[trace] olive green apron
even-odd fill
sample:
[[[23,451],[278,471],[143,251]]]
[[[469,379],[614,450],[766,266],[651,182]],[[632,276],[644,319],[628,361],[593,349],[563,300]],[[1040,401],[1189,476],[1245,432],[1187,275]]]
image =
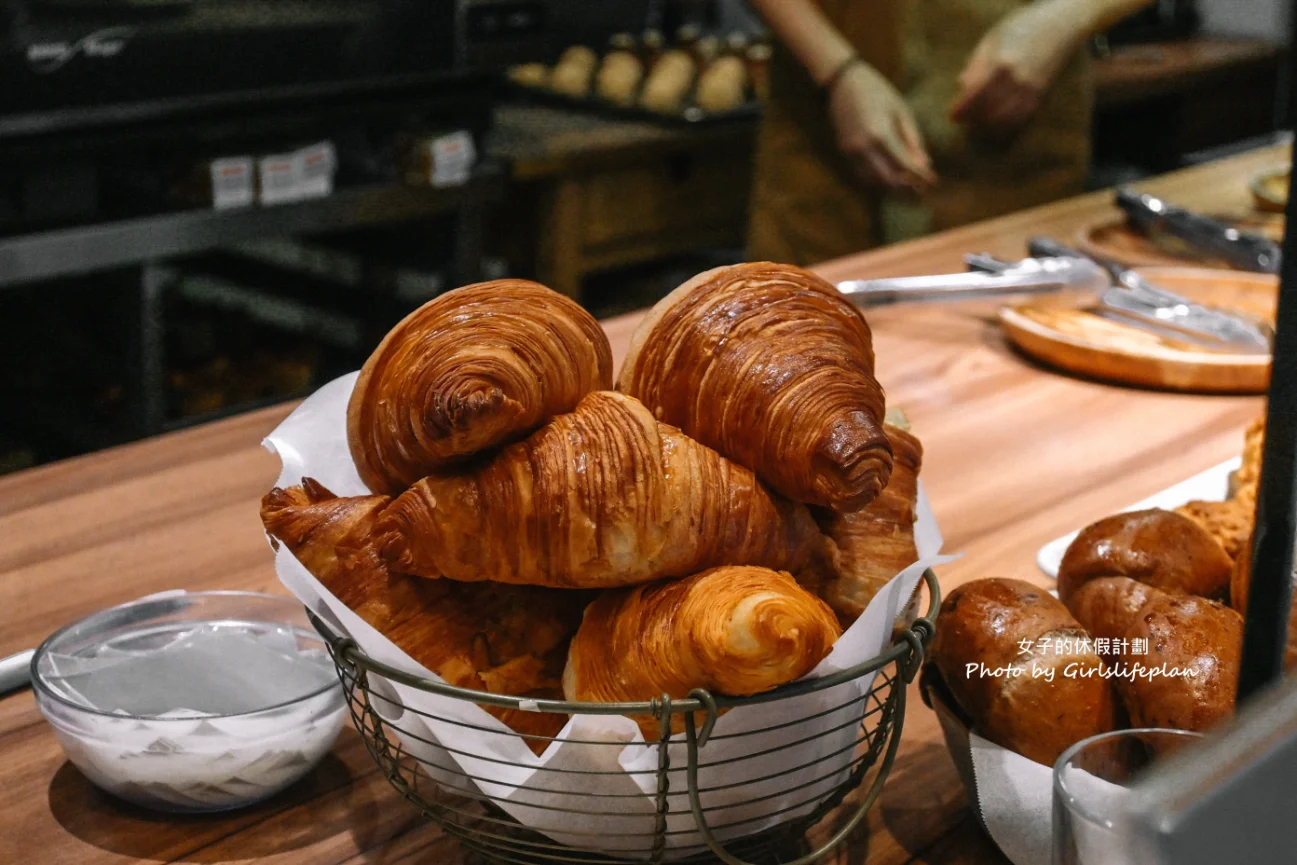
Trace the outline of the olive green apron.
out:
[[[1080,192],[1088,169],[1092,90],[1086,53],[1081,50],[1055,80],[1032,119],[1012,136],[994,135],[955,124],[948,115],[957,91],[957,78],[983,35],[1002,17],[1030,0],[822,0],[821,6],[860,54],[898,88],[914,112],[940,181],[922,200],[862,186],[837,148],[825,100],[806,72],[787,52],[777,50],[771,64],[770,94],[759,135],[748,239],[749,253],[752,258],[807,264],[1036,205]]]

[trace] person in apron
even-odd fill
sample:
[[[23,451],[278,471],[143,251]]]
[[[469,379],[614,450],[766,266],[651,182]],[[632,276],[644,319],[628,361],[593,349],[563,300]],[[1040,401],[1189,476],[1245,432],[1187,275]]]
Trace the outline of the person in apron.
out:
[[[1152,0],[751,0],[779,41],[770,67],[770,92],[759,136],[748,235],[751,257],[804,265],[1051,201],[1080,192],[1089,167],[1092,92],[1085,41]]]

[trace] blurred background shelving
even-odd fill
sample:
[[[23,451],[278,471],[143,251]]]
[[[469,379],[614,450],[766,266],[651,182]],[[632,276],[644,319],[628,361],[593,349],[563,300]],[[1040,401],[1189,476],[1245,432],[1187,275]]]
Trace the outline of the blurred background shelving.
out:
[[[425,300],[464,282],[507,275],[534,278],[579,299],[599,317],[646,306],[698,269],[742,259],[759,110],[707,124],[645,119],[544,103],[506,85],[505,65],[554,60],[571,44],[605,45],[613,34],[693,25],[705,32],[762,40],[760,26],[740,2],[721,0],[536,0],[326,0],[195,0],[184,2],[13,0],[0,6],[0,281],[0,472],[111,445],[308,392],[331,377],[357,367],[390,324]],[[1164,3],[1096,43],[1093,185],[1132,180],[1272,135],[1285,119],[1283,3],[1263,0],[1234,15],[1223,0]],[[262,160],[305,152],[327,146],[328,190],[287,204],[260,202],[276,175],[261,176]],[[251,165],[250,203],[218,207],[212,161],[235,157]]]

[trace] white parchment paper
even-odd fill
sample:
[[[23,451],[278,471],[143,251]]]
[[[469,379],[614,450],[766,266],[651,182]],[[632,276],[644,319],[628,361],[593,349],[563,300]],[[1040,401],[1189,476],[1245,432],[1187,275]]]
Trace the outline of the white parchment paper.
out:
[[[622,716],[573,716],[556,741],[539,758],[498,720],[474,704],[371,678],[376,710],[401,728],[402,744],[441,785],[461,795],[489,798],[514,818],[561,843],[612,852],[647,851],[655,831],[659,744],[646,744],[636,723]],[[721,716],[701,756],[698,783],[707,822],[721,839],[751,834],[810,812],[849,773],[860,728],[851,719],[859,714],[874,677],[870,676],[802,697],[733,710]],[[311,476],[340,496],[369,494],[352,463],[346,440],[346,407],[357,373],[331,381],[302,403],[263,443],[283,460],[278,485],[289,486]],[[913,593],[924,570],[952,559],[941,555],[942,536],[920,485],[915,538],[920,560],[892,579],[809,677],[817,677],[856,665],[880,653],[890,642],[893,622]],[[332,596],[285,548],[276,553],[276,569],[284,585],[309,608],[377,660],[413,674],[440,681]],[[703,842],[690,815],[685,774],[686,752],[683,733],[668,744],[670,786],[667,849],[674,857],[694,853]],[[572,812],[577,806],[600,812],[596,817]]]
[[[976,803],[988,832],[1002,852],[1016,865],[1052,865],[1053,770],[993,743],[974,733],[969,733],[969,744],[976,782]],[[1083,865],[1126,865],[1130,862],[1125,838],[1120,831],[1083,820],[1073,820],[1072,825],[1077,853]],[[1066,778],[1067,787],[1092,808],[1107,814],[1114,825],[1120,824],[1121,803],[1130,794],[1127,789],[1082,770],[1068,767]]]

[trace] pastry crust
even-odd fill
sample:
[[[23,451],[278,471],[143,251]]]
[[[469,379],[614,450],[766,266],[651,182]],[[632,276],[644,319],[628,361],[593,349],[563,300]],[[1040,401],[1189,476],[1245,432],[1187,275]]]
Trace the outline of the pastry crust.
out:
[[[876,499],[860,511],[841,513],[821,508],[814,512],[818,523],[833,543],[832,576],[823,581],[819,592],[847,626],[862,614],[879,590],[902,570],[918,560],[914,534],[919,476],[922,460],[922,444],[910,433],[888,423],[885,430],[893,455],[893,467],[888,484]]]
[[[797,571],[822,554],[825,542],[805,506],[789,502],[761,486],[752,473],[652,417],[639,401],[614,391],[588,394],[571,414],[560,416],[524,441],[508,447],[485,462],[457,473],[427,476],[395,501],[379,520],[380,548],[396,570],[430,577],[579,588],[610,588],[687,575],[724,564],[748,564]]]
[[[588,607],[578,633],[571,643],[563,687],[568,700],[604,702],[640,702],[666,695],[681,699],[697,688],[732,696],[757,695],[808,674],[829,652],[842,630],[828,605],[801,587],[790,574],[757,567],[725,566],[682,579],[604,593]],[[647,741],[660,738],[659,720],[651,717],[636,717]]]
[[[876,379],[870,329],[861,314],[831,284],[800,268],[766,262],[713,269],[688,280],[655,306],[637,329],[618,380],[618,389],[639,399],[660,419],[753,471],[772,488],[793,500],[849,512],[862,509],[884,489],[892,468],[892,454],[883,428],[884,394]]]
[[[372,492],[397,495],[429,473],[463,461],[473,454],[525,436],[555,415],[570,411],[588,391],[611,387],[612,369],[611,349],[600,325],[575,302],[537,283],[511,279],[476,284],[449,291],[414,311],[388,333],[361,370],[348,405],[347,426],[349,448],[360,476]]]
[[[390,500],[385,496],[337,497],[309,478],[299,486],[274,489],[263,498],[261,515],[268,534],[284,544],[333,595],[412,658],[452,685],[500,694],[552,699],[561,697],[560,679],[569,640],[578,627],[587,594],[485,583],[463,584],[445,580],[427,580],[391,572],[372,544],[373,525]],[[538,736],[556,736],[566,721],[566,715],[484,707],[516,732]],[[549,743],[542,738],[528,741],[538,753]]]

